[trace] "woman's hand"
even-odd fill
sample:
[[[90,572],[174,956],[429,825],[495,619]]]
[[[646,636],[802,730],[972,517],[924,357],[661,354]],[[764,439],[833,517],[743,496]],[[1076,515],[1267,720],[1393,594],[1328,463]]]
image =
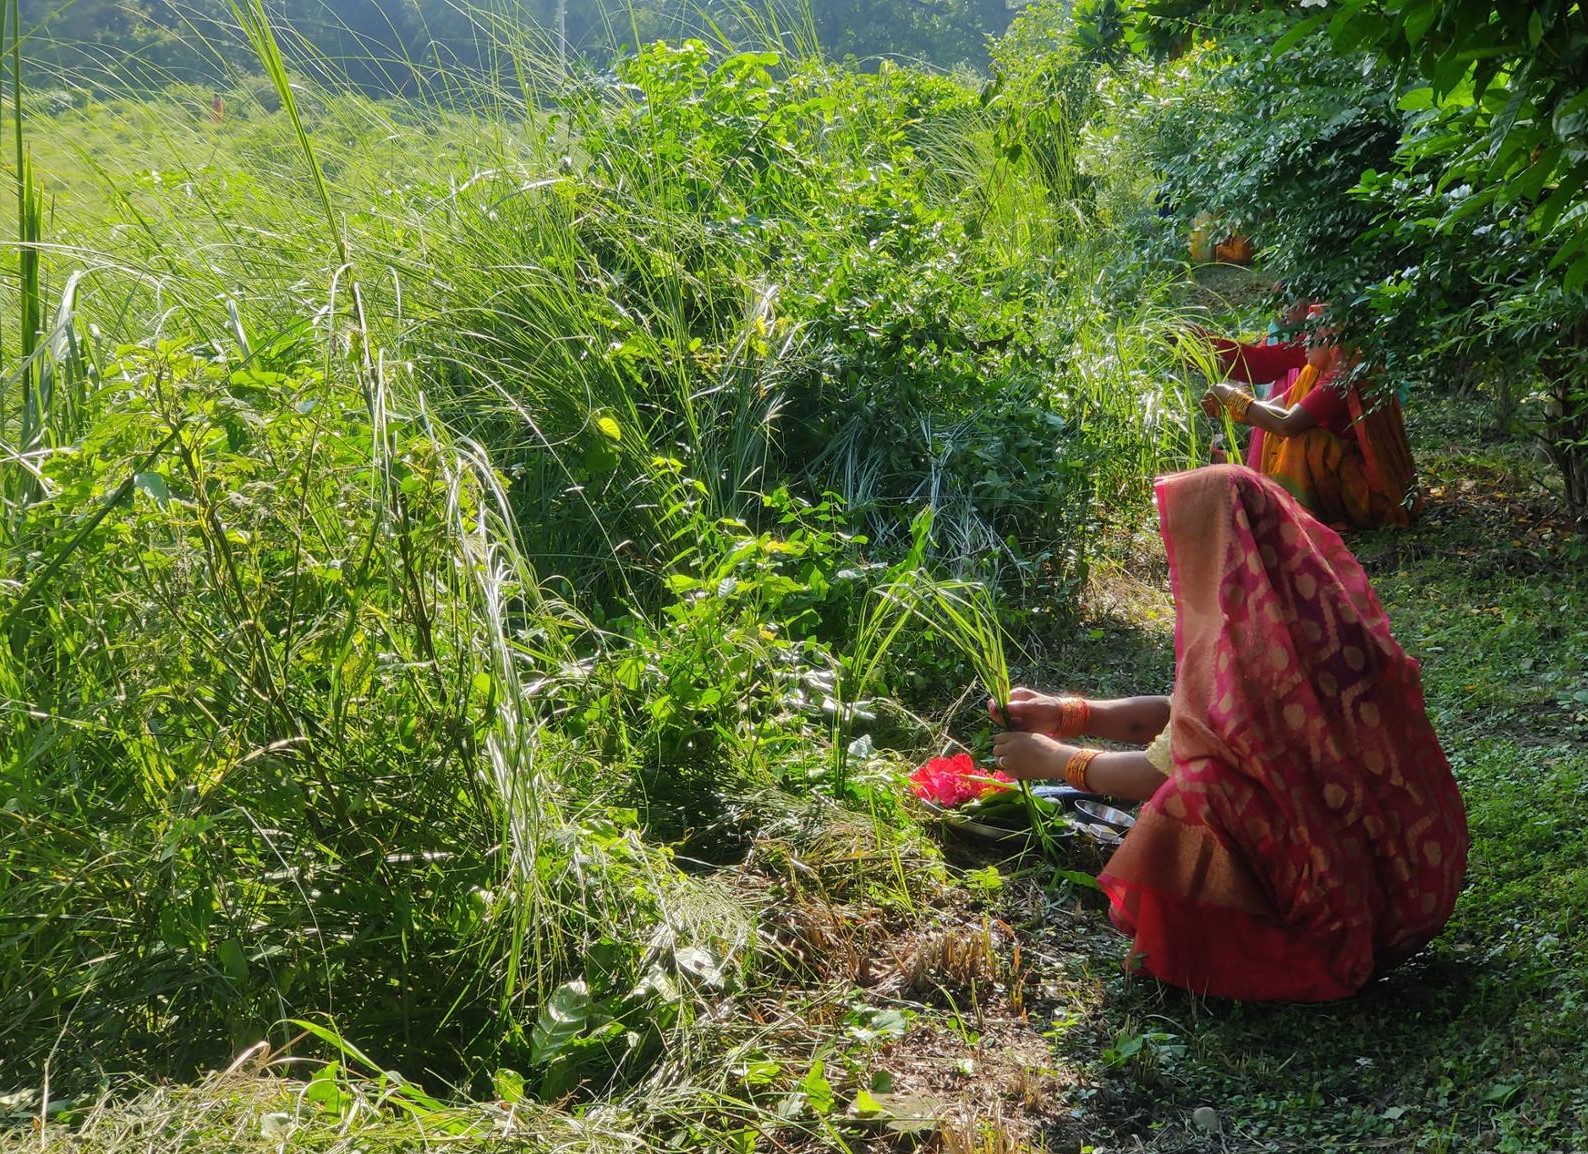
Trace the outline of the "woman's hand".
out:
[[[1219,382],[1210,386],[1200,399],[1200,406],[1205,415],[1213,419],[1218,419],[1228,409],[1233,408],[1237,411],[1245,405],[1251,403],[1252,395],[1240,387],[1229,382]]]
[[[1219,409],[1231,416],[1235,421],[1245,423],[1248,411],[1255,400],[1254,395],[1233,384],[1226,382],[1221,382],[1213,384],[1208,395],[1215,398]]]
[[[993,750],[997,766],[1012,777],[1018,779],[1062,779],[1066,764],[1077,749],[1041,733],[1004,731],[994,735]]]
[[[1012,730],[1051,734],[1057,732],[1062,722],[1062,706],[1058,697],[1022,687],[1011,689],[1006,716],[1000,714],[996,702],[989,700],[987,706],[989,715],[993,722]]]

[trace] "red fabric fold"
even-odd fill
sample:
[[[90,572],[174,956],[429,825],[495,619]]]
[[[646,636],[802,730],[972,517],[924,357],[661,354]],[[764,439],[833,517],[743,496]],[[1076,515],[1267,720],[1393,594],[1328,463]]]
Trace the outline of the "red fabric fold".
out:
[[[1297,372],[1307,363],[1305,342],[1299,341],[1288,341],[1269,344],[1249,344],[1222,337],[1212,337],[1212,343],[1224,372],[1230,377],[1251,384],[1264,384],[1280,380]]]
[[[1199,995],[1253,1001],[1320,1002],[1350,997],[1359,986],[1334,974],[1325,961],[1324,950],[1300,942],[1286,926],[1271,917],[1186,900],[1178,894],[1160,892],[1145,884],[1128,886],[1106,875],[1101,884],[1112,902],[1115,925],[1134,939],[1127,966]]]

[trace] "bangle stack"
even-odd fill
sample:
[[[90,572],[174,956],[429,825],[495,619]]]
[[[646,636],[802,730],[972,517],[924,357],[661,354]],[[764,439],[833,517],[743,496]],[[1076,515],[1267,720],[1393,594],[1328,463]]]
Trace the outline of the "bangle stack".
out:
[[[1063,697],[1058,699],[1059,715],[1059,726],[1054,736],[1062,738],[1073,737],[1087,732],[1091,712],[1089,701],[1078,697]]]
[[[1084,748],[1076,751],[1069,759],[1064,770],[1064,778],[1071,787],[1082,792],[1091,792],[1087,783],[1087,773],[1090,763],[1103,751],[1096,749]]]
[[[1255,399],[1251,394],[1237,390],[1223,396],[1222,401],[1224,409],[1235,422],[1244,424],[1248,423],[1248,410]]]

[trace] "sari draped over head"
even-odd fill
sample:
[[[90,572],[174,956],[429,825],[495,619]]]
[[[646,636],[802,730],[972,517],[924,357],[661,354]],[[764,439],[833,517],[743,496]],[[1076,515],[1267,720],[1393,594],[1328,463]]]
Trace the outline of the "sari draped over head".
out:
[[[1176,674],[1170,735],[1173,768],[1099,878],[1118,928],[1133,937],[1132,962],[1144,973],[1199,994],[1253,1000],[1320,1001],[1350,996],[1379,971],[1408,957],[1434,937],[1449,918],[1463,877],[1468,839],[1463,801],[1426,715],[1417,663],[1398,646],[1364,572],[1335,532],[1311,517],[1277,484],[1239,466],[1214,466],[1159,479],[1157,497],[1176,603]]]

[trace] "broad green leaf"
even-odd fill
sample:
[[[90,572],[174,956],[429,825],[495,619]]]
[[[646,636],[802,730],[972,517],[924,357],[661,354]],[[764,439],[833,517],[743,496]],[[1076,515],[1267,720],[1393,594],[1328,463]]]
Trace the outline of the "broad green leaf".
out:
[[[339,1062],[332,1060],[316,1071],[301,1092],[301,1097],[329,1113],[342,1117],[353,1104],[354,1100],[343,1088],[341,1080],[341,1067]]]
[[[832,1088],[824,1073],[825,1065],[823,1059],[816,1059],[811,1068],[801,1081],[800,1085],[813,1112],[821,1117],[831,1113],[834,1103],[834,1096]]]
[[[1578,258],[1569,268],[1564,276],[1563,287],[1567,293],[1574,293],[1583,287],[1588,281],[1588,255]]]
[[[600,416],[596,422],[598,430],[611,441],[621,443],[623,434],[621,426],[617,420],[610,416]]]
[[[781,62],[781,54],[771,51],[744,51],[728,58],[719,66],[721,70],[732,71],[773,68]]]
[[[871,1027],[879,1036],[895,1038],[903,1037],[908,1030],[908,1018],[903,1010],[896,1008],[889,1008],[880,1012],[872,1019]]]
[[[638,690],[646,669],[646,664],[643,657],[630,655],[623,658],[617,665],[614,672],[614,677],[618,684],[630,691]]]
[[[594,1011],[593,1002],[584,980],[574,980],[555,989],[541,1006],[531,1037],[531,1061],[538,1065],[551,1062],[570,1048],[587,1027]]]
[[[1491,154],[1498,154],[1505,148],[1525,145],[1531,134],[1526,126],[1519,132],[1514,132],[1519,116],[1528,102],[1526,89],[1519,88],[1512,92],[1503,109],[1496,117],[1490,129]]]
[[[508,1105],[513,1105],[525,1101],[525,1080],[517,1071],[504,1067],[495,1071],[492,1076],[493,1092],[498,1100]]]
[[[1431,0],[1424,0],[1419,6],[1405,11],[1403,26],[1403,31],[1409,46],[1415,49],[1435,20],[1438,13],[1438,5]]]
[[[1339,53],[1350,53],[1374,38],[1378,31],[1377,22],[1363,17],[1350,6],[1342,5],[1330,19],[1329,30],[1331,41]]]
[[[1061,869],[1055,871],[1059,877],[1083,889],[1100,890],[1100,886],[1095,876],[1079,871]]]
[[[1507,189],[1507,196],[1518,200],[1530,201],[1538,196],[1545,182],[1555,173],[1562,149],[1557,145],[1544,150],[1537,160],[1511,181]]]
[[[1404,111],[1422,111],[1432,109],[1435,105],[1435,98],[1434,89],[1428,86],[1420,86],[1409,90],[1401,96],[1397,102],[1397,107]]]
[[[850,1107],[850,1113],[856,1117],[863,1118],[872,1118],[883,1114],[883,1107],[869,1090],[861,1089],[857,1093]]]
[[[1588,128],[1588,89],[1583,89],[1564,100],[1556,107],[1551,123],[1556,135],[1564,139],[1580,135]]]
[[[1513,1100],[1523,1087],[1521,1083],[1495,1083],[1488,1088],[1482,1096],[1482,1102],[1503,1108]]]
[[[241,983],[246,980],[248,973],[248,966],[242,946],[237,940],[228,938],[224,940],[218,945],[216,953],[223,972],[234,982]]]
[[[136,487],[161,504],[168,502],[171,496],[167,481],[161,473],[151,471],[135,473],[134,482]]]
[[[1431,71],[1434,93],[1441,99],[1454,93],[1462,84],[1472,67],[1471,61],[1459,52],[1451,52],[1439,57]]]
[[[1576,164],[1567,172],[1561,176],[1556,187],[1550,191],[1534,218],[1535,227],[1542,233],[1550,233],[1565,211],[1582,202],[1582,192],[1588,185],[1588,159]]]
[[[740,1073],[741,1080],[748,1086],[759,1086],[771,1084],[778,1077],[782,1070],[781,1064],[775,1061],[766,1059],[755,1059],[746,1063]]]
[[[1588,239],[1580,231],[1569,234],[1549,262],[1547,267],[1552,270],[1559,269],[1566,266],[1583,251]],[[1588,205],[1578,203],[1571,206],[1562,214],[1557,228],[1562,228],[1581,220],[1588,209]]]
[[[583,463],[588,473],[593,476],[601,476],[615,471],[620,459],[618,453],[606,439],[588,445],[583,455]]]
[[[1278,58],[1289,52],[1315,31],[1324,23],[1327,13],[1320,12],[1296,24],[1279,39],[1269,50],[1271,56]]]

